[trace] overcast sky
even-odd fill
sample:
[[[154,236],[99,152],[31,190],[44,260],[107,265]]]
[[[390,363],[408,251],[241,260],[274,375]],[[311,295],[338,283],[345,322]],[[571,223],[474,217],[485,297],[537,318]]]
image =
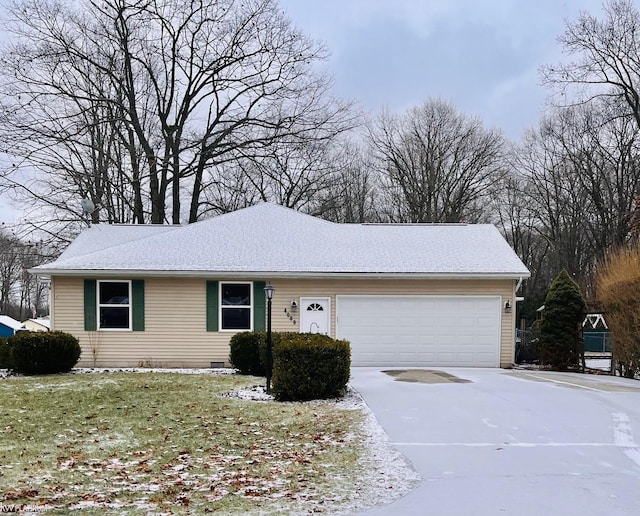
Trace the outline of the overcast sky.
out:
[[[536,124],[543,109],[546,91],[539,83],[538,69],[541,65],[555,63],[563,57],[556,39],[563,31],[566,20],[575,20],[581,10],[600,15],[602,0],[279,0],[296,26],[309,36],[324,43],[331,55],[325,66],[335,79],[336,94],[356,101],[364,111],[375,114],[383,107],[399,113],[428,99],[438,97],[451,101],[461,112],[480,116],[486,125],[501,128],[509,139],[518,140],[523,130]],[[16,214],[8,209],[6,197],[0,197],[0,221],[15,222]]]
[[[296,25],[313,38],[324,42],[331,54],[326,66],[335,78],[336,91],[339,95],[358,101],[367,111],[376,113],[384,106],[393,111],[402,111],[420,104],[427,98],[438,97],[451,101],[461,112],[480,116],[487,125],[500,127],[511,139],[518,140],[523,130],[536,124],[544,104],[545,90],[539,84],[538,67],[554,63],[563,57],[556,38],[563,32],[566,20],[575,20],[581,10],[600,15],[602,0],[279,0]]]

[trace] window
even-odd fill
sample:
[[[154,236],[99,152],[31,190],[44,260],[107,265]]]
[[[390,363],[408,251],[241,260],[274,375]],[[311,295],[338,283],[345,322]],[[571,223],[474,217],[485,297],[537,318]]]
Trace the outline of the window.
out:
[[[99,324],[98,329],[131,329],[131,306],[130,299],[131,281],[98,281],[98,316]]]
[[[220,294],[221,330],[251,330],[252,312],[252,283],[221,283]]]

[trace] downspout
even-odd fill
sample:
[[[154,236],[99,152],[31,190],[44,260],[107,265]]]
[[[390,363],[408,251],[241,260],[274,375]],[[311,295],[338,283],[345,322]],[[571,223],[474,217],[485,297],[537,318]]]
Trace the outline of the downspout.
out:
[[[514,293],[517,293],[521,286],[523,281],[523,277],[520,277],[518,280],[518,282],[515,288]]]
[[[515,287],[514,292],[514,311],[515,309],[515,304],[520,301],[522,301],[525,299],[522,297],[518,297],[516,294],[520,288],[522,284],[523,280],[523,276],[520,276]],[[512,328],[514,332],[514,336],[515,338],[517,325],[515,318],[515,311],[512,324]],[[515,365],[515,358],[516,360],[515,353],[516,349],[515,348],[515,341],[514,343],[514,352],[513,361]]]

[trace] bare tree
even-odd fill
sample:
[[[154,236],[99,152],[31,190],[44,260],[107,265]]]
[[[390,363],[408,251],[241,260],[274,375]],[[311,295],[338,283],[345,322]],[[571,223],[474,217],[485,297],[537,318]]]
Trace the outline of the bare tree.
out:
[[[69,198],[88,195],[99,208],[93,219],[162,223],[169,220],[178,224],[184,216],[192,223],[208,209],[209,189],[219,186],[218,172],[242,156],[267,155],[273,145],[299,145],[303,142],[330,139],[353,125],[355,118],[348,105],[332,97],[330,78],[317,71],[316,63],[325,57],[325,50],[294,29],[274,0],[217,0],[212,2],[185,0],[151,0],[145,3],[132,0],[84,0],[72,4],[23,0],[12,7],[14,40],[0,58],[5,73],[0,89],[1,106],[6,119],[0,130],[22,146],[7,145],[4,150],[15,157],[17,165],[38,171],[34,185],[24,185],[23,176],[13,174],[8,179],[30,197],[77,217],[77,210],[69,208]]]
[[[87,13],[68,5],[51,2],[24,2],[14,5],[12,28],[13,38],[0,57],[4,72],[1,79],[0,100],[4,116],[0,125],[6,152],[15,164],[3,178],[28,202],[36,205],[43,221],[56,221],[56,231],[60,234],[77,233],[82,215],[79,198],[90,198],[98,208],[90,217],[94,223],[101,219],[108,222],[144,222],[145,214],[143,207],[144,185],[140,178],[140,152],[124,112],[121,82],[113,79],[122,71],[117,56],[97,21]],[[60,230],[60,222],[67,223],[69,228]],[[149,98],[144,93],[140,87],[140,97]]]
[[[604,5],[601,19],[584,11],[575,21],[567,23],[559,42],[572,60],[541,69],[544,82],[555,90],[554,102],[558,108],[542,123],[532,150],[538,160],[544,154],[564,170],[556,174],[540,163],[533,167],[532,154],[527,158],[530,175],[541,232],[550,242],[550,256],[556,273],[561,265],[573,271],[587,294],[593,294],[593,266],[609,249],[623,246],[633,234],[632,212],[634,195],[639,192],[638,133],[640,127],[640,11],[632,0],[609,0]],[[555,238],[552,224],[559,232]]]
[[[6,314],[10,313],[13,292],[20,279],[21,271],[21,249],[20,242],[13,236],[3,231],[0,236],[0,313]]]
[[[541,122],[540,127],[527,135],[520,150],[516,167],[522,176],[520,189],[522,198],[527,204],[527,216],[531,229],[543,238],[548,248],[546,253],[543,268],[552,276],[564,268],[577,280],[588,296],[593,294],[593,274],[595,265],[610,248],[616,248],[625,244],[632,229],[632,214],[635,193],[640,186],[640,164],[638,160],[638,129],[633,119],[611,117],[609,104],[599,100],[588,105],[557,110]]]
[[[338,222],[362,222],[376,220],[375,209],[376,185],[375,174],[364,160],[361,149],[354,144],[324,139],[302,142],[297,145],[275,145],[267,149],[265,155],[243,156],[238,160],[219,166],[214,181],[206,189],[202,205],[206,207],[204,213],[223,213],[252,205],[261,202],[271,202]]]
[[[532,131],[525,137],[520,156],[520,171],[528,177],[523,192],[527,199],[529,209],[535,220],[534,228],[544,239],[548,245],[549,251],[546,256],[546,267],[551,277],[560,270],[566,269],[572,277],[583,273],[590,263],[589,242],[588,236],[584,230],[584,217],[588,209],[588,196],[584,190],[576,187],[577,183],[576,172],[568,158],[562,150],[562,145],[551,137],[544,126],[538,131]]]
[[[596,98],[605,98],[613,101],[622,109],[617,114],[626,114],[632,116],[640,128],[640,11],[633,0],[610,0],[604,4],[604,16],[601,20],[586,12],[581,13],[577,20],[567,24],[563,35],[559,37],[559,42],[568,54],[575,56],[575,60],[542,68],[543,80],[548,84],[557,87],[563,98],[561,104],[566,105],[574,100],[578,103],[588,102]],[[568,94],[570,89],[577,89],[577,97]]]
[[[584,190],[589,198],[588,211],[584,216],[585,229],[593,245],[595,256],[599,259],[607,248],[623,246],[628,238],[630,227],[630,215],[633,204],[634,194],[640,190],[640,162],[638,158],[640,129],[631,118],[615,117],[616,108],[605,102],[594,102],[589,105],[560,110],[555,117],[556,121],[548,125],[549,136],[561,142],[563,150],[576,172],[577,187]]]
[[[235,211],[259,203],[261,199],[251,180],[247,177],[244,170],[234,161],[216,166],[215,175],[203,190],[200,212],[202,217]]]
[[[37,315],[43,315],[48,313],[47,298],[46,294],[48,287],[28,273],[28,269],[44,262],[47,257],[42,244],[23,241],[10,231],[0,227],[0,314],[6,314],[20,320]]]
[[[550,242],[539,232],[540,226],[527,186],[528,178],[514,165],[510,174],[503,179],[503,185],[498,190],[498,194],[492,198],[491,210],[495,218],[495,223],[515,251],[531,272],[531,276],[524,284],[521,293],[525,298],[525,310],[527,318],[532,321],[534,312],[542,303],[544,299],[543,293],[553,277],[549,272],[547,265]]]
[[[372,151],[378,159],[378,168],[381,172],[387,218],[392,221],[413,222],[448,222],[475,221],[482,217],[481,203],[497,180],[503,175],[503,139],[499,131],[484,128],[479,119],[460,114],[450,104],[440,100],[430,100],[398,117],[384,112],[369,128],[369,140]]]
[[[352,141],[345,141],[326,156],[333,169],[329,182],[317,197],[311,212],[328,220],[341,223],[380,222],[379,176],[373,165],[372,160],[366,153],[363,145]]]
[[[274,202],[281,205],[298,210],[307,211],[318,195],[330,186],[334,168],[327,160],[333,141],[326,139],[296,142],[287,142],[270,146],[263,155],[245,155],[236,162],[236,166],[251,185],[258,199],[262,201]]]

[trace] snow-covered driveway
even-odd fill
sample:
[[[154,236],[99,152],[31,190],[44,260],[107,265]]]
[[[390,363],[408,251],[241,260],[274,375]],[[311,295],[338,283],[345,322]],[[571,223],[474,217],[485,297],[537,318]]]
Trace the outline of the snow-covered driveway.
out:
[[[372,514],[495,515],[500,514],[527,515],[556,514],[569,515],[637,515],[640,508],[640,382],[612,377],[530,371],[508,371],[496,369],[440,369],[469,383],[427,383],[399,381],[375,368],[353,368],[351,384],[360,392],[397,449],[407,457],[422,476],[422,482],[417,489],[390,505],[374,510]]]

